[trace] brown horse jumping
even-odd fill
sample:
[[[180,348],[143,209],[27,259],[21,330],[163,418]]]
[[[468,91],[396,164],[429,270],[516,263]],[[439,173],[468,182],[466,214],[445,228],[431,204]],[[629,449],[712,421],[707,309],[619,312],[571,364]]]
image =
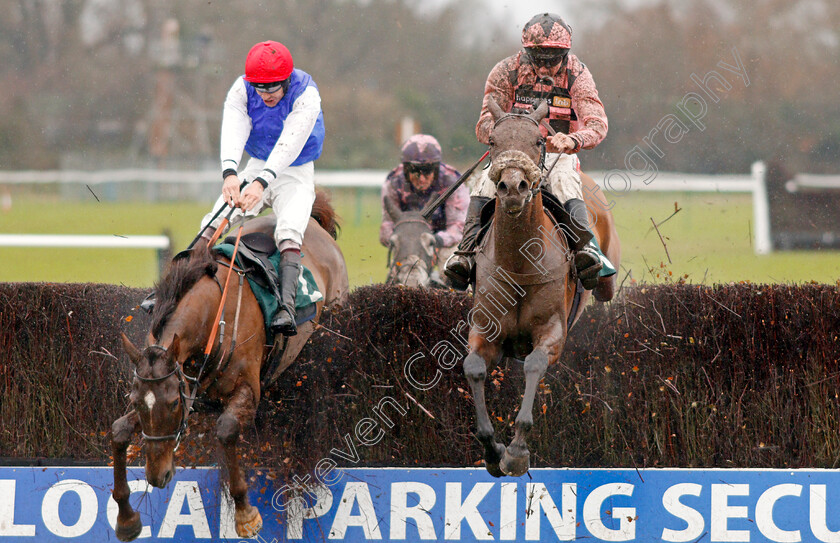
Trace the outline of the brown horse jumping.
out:
[[[538,126],[549,110],[545,103],[529,114],[505,114],[492,102],[490,109],[496,122],[491,139],[491,158],[493,162],[489,175],[497,187],[494,221],[476,256],[476,284],[469,336],[470,352],[464,360],[464,371],[471,389],[477,416],[477,437],[484,447],[486,469],[494,476],[525,474],[530,466],[530,455],[526,440],[533,424],[533,405],[538,385],[548,367],[558,361],[570,326],[580,315],[590,293],[584,292],[573,315],[577,280],[572,275],[574,267],[566,238],[544,210],[542,194],[537,188],[544,173],[538,168],[543,140]],[[515,423],[515,437],[507,448],[498,442],[487,409],[484,391],[487,369],[505,357],[524,357],[525,391]],[[584,191],[590,211],[595,211],[594,230],[599,243],[613,263],[618,266],[620,247],[612,218],[601,193],[587,175],[584,179]],[[615,292],[615,276],[600,279],[595,291],[596,300],[610,300]]]
[[[187,431],[189,410],[197,395],[222,403],[223,411],[216,424],[216,435],[222,447],[229,478],[229,490],[235,504],[236,533],[243,538],[254,536],[263,525],[259,511],[249,503],[247,483],[237,459],[236,447],[240,433],[254,418],[261,391],[261,369],[270,351],[266,347],[265,322],[259,305],[248,284],[226,258],[212,254],[205,244],[199,243],[187,258],[175,259],[156,287],[156,302],[145,348],[139,350],[123,334],[123,344],[134,367],[134,377],[130,391],[131,410],[112,425],[112,447],[114,462],[114,498],[119,508],[116,527],[116,536],[125,542],[135,539],[143,528],[139,516],[130,503],[126,472],[126,452],[132,436],[140,431],[145,441],[146,479],[153,487],[164,488],[171,480],[175,471],[174,452]],[[311,270],[324,299],[317,303],[316,321],[325,305],[344,301],[348,291],[348,276],[343,256],[334,239],[336,232],[335,213],[323,194],[318,193],[302,245],[303,264]],[[297,335],[287,338],[281,361],[266,380],[271,383],[296,357],[315,327],[311,321],[299,327]],[[209,356],[204,354],[223,296],[221,291],[229,273],[233,274],[222,314],[226,329],[220,327]],[[243,230],[273,233],[274,216],[251,220]]]

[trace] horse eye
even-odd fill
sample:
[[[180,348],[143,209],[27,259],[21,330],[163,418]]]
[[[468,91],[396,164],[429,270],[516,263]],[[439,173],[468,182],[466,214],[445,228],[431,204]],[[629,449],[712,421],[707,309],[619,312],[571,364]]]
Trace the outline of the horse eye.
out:
[[[179,402],[179,400],[177,399],[170,402],[169,407],[170,411],[174,411],[177,407]]]
[[[488,141],[490,146],[494,146],[495,145],[495,141],[493,137],[491,136]]]

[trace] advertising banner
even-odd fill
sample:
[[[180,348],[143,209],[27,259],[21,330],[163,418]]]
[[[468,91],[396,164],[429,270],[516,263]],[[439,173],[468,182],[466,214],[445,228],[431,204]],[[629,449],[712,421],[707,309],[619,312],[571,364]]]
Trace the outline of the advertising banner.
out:
[[[523,477],[495,479],[483,469],[336,468],[324,482],[295,476],[293,485],[270,477],[262,470],[252,471],[250,499],[260,510],[264,525],[254,540],[268,543],[288,541],[401,541],[575,541],[840,542],[840,472],[825,470],[608,469],[533,469]],[[117,541],[113,529],[118,508],[110,495],[113,482],[111,468],[0,467],[0,542]],[[146,485],[143,468],[129,468],[132,504],[141,515],[144,527],[138,542],[240,541],[233,524],[233,504],[222,483],[221,472],[214,468],[180,469],[165,490]]]

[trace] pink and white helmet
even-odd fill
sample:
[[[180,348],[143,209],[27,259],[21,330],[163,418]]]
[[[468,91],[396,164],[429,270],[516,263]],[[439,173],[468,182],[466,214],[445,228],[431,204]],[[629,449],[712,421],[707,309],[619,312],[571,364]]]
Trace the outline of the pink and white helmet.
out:
[[[433,136],[425,134],[417,134],[407,139],[403,145],[401,151],[401,161],[404,163],[412,163],[416,164],[429,163],[437,163],[441,162],[442,156],[441,146]]]
[[[535,16],[524,25],[522,37],[522,43],[525,48],[562,48],[567,49],[571,48],[571,27],[563,21],[559,15],[548,13],[542,13]]]

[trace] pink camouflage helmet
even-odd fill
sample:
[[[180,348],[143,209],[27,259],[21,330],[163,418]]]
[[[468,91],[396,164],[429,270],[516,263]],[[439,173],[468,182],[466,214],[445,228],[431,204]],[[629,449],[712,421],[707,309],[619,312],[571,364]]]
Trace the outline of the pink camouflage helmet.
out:
[[[401,159],[402,163],[422,164],[437,163],[441,162],[442,156],[441,146],[433,136],[425,134],[417,134],[407,139],[403,145],[401,151]]]
[[[557,15],[549,13],[543,13],[535,16],[527,22],[523,30],[522,39],[526,60],[538,67],[552,67],[562,63],[565,59],[571,46],[571,28]]]
[[[537,47],[542,48],[562,48],[567,49],[571,48],[571,27],[563,21],[561,17],[555,14],[547,13],[543,13],[535,16],[525,24],[522,36],[522,43],[524,47],[529,48]]]

